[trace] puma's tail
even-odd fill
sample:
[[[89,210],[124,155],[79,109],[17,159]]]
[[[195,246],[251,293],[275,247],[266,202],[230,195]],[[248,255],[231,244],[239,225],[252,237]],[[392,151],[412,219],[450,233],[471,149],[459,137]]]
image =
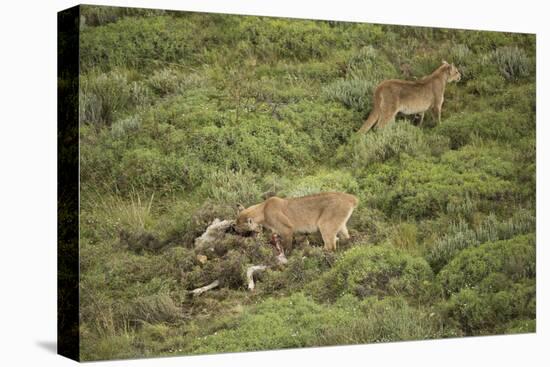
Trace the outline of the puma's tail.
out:
[[[371,112],[361,128],[360,128],[358,132],[361,133],[365,133],[369,131],[378,120],[379,118],[379,109],[375,107]]]

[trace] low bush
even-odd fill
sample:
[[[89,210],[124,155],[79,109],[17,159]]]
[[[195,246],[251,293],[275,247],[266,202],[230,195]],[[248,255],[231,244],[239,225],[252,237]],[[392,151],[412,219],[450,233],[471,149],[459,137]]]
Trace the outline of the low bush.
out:
[[[459,221],[451,225],[446,235],[435,241],[427,256],[427,259],[434,270],[437,272],[446,264],[458,253],[465,248],[474,247],[486,242],[509,239],[518,235],[530,233],[534,231],[536,222],[535,217],[531,211],[527,210],[520,210],[507,220],[503,221],[498,221],[494,215],[489,215],[481,222],[477,228],[471,228],[465,221]]]
[[[235,327],[221,329],[213,333],[196,337],[184,348],[187,353],[222,352],[291,348],[314,346],[421,339],[440,337],[453,334],[441,329],[434,318],[430,318],[427,312],[417,310],[411,307],[401,298],[390,298],[380,301],[370,298],[362,302],[351,296],[344,297],[335,305],[330,306],[320,305],[302,294],[298,293],[291,296],[277,299],[270,298],[260,304],[233,321],[227,321]]]
[[[152,90],[157,94],[161,96],[165,96],[173,93],[177,91],[182,87],[183,83],[184,75],[176,70],[167,68],[155,71],[147,80],[147,83]]]
[[[536,312],[535,281],[535,246],[534,235],[523,235],[504,241],[489,242],[474,248],[469,248],[462,251],[447,265],[441,270],[436,279],[449,299],[441,302],[439,307],[446,322],[453,323],[468,335],[482,335],[508,332],[508,323],[519,320],[533,320]],[[534,324],[529,321],[515,332],[534,332]]]
[[[80,99],[79,103],[80,122],[85,124],[100,125],[111,125],[115,120],[126,112],[139,106],[143,106],[148,104],[150,99],[150,90],[139,81],[132,81],[130,73],[123,70],[114,70],[106,74],[88,74],[80,78],[80,91],[79,95]]]
[[[101,27],[88,27],[83,29],[80,45],[81,55],[81,71],[86,72],[93,69],[100,69],[106,71],[116,67],[124,67],[145,70],[151,70],[159,64],[163,66],[167,63],[176,63],[184,61],[189,61],[193,62],[195,57],[200,57],[201,52],[196,35],[203,35],[195,28],[201,26],[184,18],[175,19],[167,16],[153,16],[145,18],[121,18],[116,22],[107,24]]]
[[[328,100],[340,102],[349,108],[362,112],[368,110],[376,86],[385,79],[395,77],[396,73],[392,64],[382,55],[371,46],[361,48],[358,52],[351,55],[345,64],[344,70],[345,78],[337,80],[323,88],[323,95]]]
[[[346,145],[341,146],[338,150],[336,155],[338,162],[347,163],[351,161],[354,167],[364,167],[377,162],[384,162],[393,158],[399,158],[401,154],[406,154],[414,156],[427,152],[427,147],[422,132],[417,128],[405,122],[400,122],[391,124],[382,130],[364,135],[356,135],[351,138]]]
[[[451,294],[457,292],[463,288],[474,287],[481,282],[490,274],[496,272],[502,273],[512,281],[517,281],[523,278],[535,278],[535,248],[534,235],[523,235],[507,240],[486,243],[477,247],[469,248],[462,251],[441,270],[437,276],[437,280],[443,287],[447,294]]]
[[[150,323],[172,323],[182,318],[182,310],[175,304],[173,299],[167,294],[156,294],[158,295],[144,296],[140,296],[134,299],[129,305],[128,319],[131,323],[140,324],[145,322]]]
[[[136,148],[125,152],[115,172],[118,180],[120,189],[126,191],[132,187],[146,188],[164,193],[166,192],[179,191],[184,187],[189,187],[194,184],[194,180],[186,175],[186,158],[174,155],[176,154],[164,155],[158,149]]]
[[[440,305],[443,317],[450,323],[454,323],[459,328],[464,331],[466,335],[484,335],[500,333],[505,333],[509,330],[505,326],[513,320],[530,320],[516,332],[534,332],[535,304],[535,287],[534,282],[530,282],[514,283],[505,290],[487,293],[475,289],[463,288],[457,293],[452,295],[449,300]]]
[[[82,22],[85,26],[93,26],[91,27],[101,26],[106,24],[115,22],[124,17],[139,17],[156,16],[164,14],[165,10],[151,9],[128,8],[122,7],[116,7],[98,6],[84,5],[80,7],[81,12]]]
[[[120,120],[112,124],[111,129],[114,138],[122,140],[129,137],[130,135],[136,133],[140,129],[141,123],[141,119],[137,116],[130,116]]]
[[[278,110],[280,119],[289,123],[289,127],[294,129],[308,138],[303,140],[301,144],[309,150],[310,154],[320,162],[326,162],[331,160],[338,145],[346,142],[356,129],[360,120],[360,114],[349,110],[338,104],[333,102],[325,103],[314,102],[306,100],[283,107]]]
[[[390,243],[394,246],[402,250],[405,250],[409,252],[413,252],[417,249],[418,245],[418,233],[417,226],[412,223],[402,222],[397,225],[393,228],[393,232],[390,238]]]
[[[493,111],[489,112],[482,112],[474,113],[470,112],[467,114],[462,113],[445,120],[442,124],[437,127],[437,133],[450,138],[451,149],[457,149],[470,143],[479,137],[488,140],[496,140],[508,142],[512,142],[524,135],[526,131],[524,122],[516,116],[509,110],[505,110],[497,112]]]
[[[369,168],[365,176],[359,180],[359,185],[367,190],[368,200],[374,207],[383,211],[387,216],[399,219],[412,219],[433,218],[445,212],[450,202],[468,195],[474,200],[485,204],[490,211],[491,204],[504,198],[512,198],[520,191],[514,180],[513,158],[509,152],[497,150],[493,151],[483,148],[474,148],[457,152],[451,151],[443,154],[440,160],[421,156],[414,158],[402,154],[398,169],[394,166],[382,169],[378,166],[373,166]],[[509,161],[498,154],[509,154]]]
[[[260,187],[256,182],[256,178],[250,171],[227,171],[217,171],[211,172],[209,178],[199,187],[198,191],[202,197],[216,203],[233,205],[235,208],[237,204],[241,204],[246,207],[258,203],[261,199],[261,191]]]
[[[529,76],[532,70],[532,61],[523,50],[517,47],[509,46],[497,48],[491,55],[493,60],[498,66],[500,72],[507,80],[514,81]]]
[[[267,294],[278,291],[285,293],[301,290],[308,283],[318,279],[325,271],[329,270],[334,261],[334,255],[327,253],[320,247],[314,247],[307,245],[304,249],[295,248],[287,264],[281,269],[268,270],[265,275],[261,276],[261,281],[258,286],[260,291]]]
[[[141,355],[134,347],[134,334],[128,333],[116,333],[104,335],[95,335],[91,332],[84,331],[82,334],[82,342],[80,358],[84,360],[105,360],[131,358]]]
[[[362,79],[353,78],[355,79],[340,79],[330,84],[323,88],[323,94],[327,100],[339,102],[349,108],[362,112],[369,108],[374,87],[376,86],[374,82],[370,82]]]
[[[358,184],[352,175],[348,172],[335,170],[331,171],[321,171],[313,175],[309,175],[301,178],[297,178],[295,182],[289,183],[287,187],[282,190],[281,195],[289,197],[299,197],[322,192],[329,192],[333,191],[346,192],[352,194],[358,193]]]
[[[359,245],[347,251],[338,259],[331,270],[323,275],[318,281],[311,284],[310,290],[319,300],[335,300],[345,294],[352,294],[361,298],[372,296],[377,296],[381,297],[395,295],[418,297],[422,294],[427,283],[431,282],[433,274],[428,264],[421,257],[414,257],[401,250],[386,246],[363,246]]]

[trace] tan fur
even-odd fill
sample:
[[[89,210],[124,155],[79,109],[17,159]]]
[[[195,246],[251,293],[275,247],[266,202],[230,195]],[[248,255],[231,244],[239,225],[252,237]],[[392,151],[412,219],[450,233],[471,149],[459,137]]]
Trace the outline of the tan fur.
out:
[[[383,128],[389,123],[394,121],[396,114],[400,112],[406,114],[421,114],[420,125],[422,125],[425,111],[431,110],[437,118],[437,122],[441,123],[441,109],[444,99],[444,94],[446,83],[454,81],[460,81],[461,75],[457,68],[443,60],[443,64],[439,67],[431,74],[417,81],[408,81],[395,79],[384,81],[377,86],[374,93],[373,104],[373,108],[367,119],[359,131],[361,133],[365,133],[369,130],[376,124],[376,128]]]
[[[263,202],[249,207],[240,211],[237,218],[235,228],[238,232],[249,231],[254,231],[258,225],[265,226],[282,237],[283,246],[288,253],[292,247],[293,233],[311,233],[320,230],[326,250],[335,251],[338,232],[347,240],[349,236],[346,224],[354,209],[358,203],[358,199],[353,195],[337,192],[328,192],[301,197],[284,199],[277,197],[271,197]]]

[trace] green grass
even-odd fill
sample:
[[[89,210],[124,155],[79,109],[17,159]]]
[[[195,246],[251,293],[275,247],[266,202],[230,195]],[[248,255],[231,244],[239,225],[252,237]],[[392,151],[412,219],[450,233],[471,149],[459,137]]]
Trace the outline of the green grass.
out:
[[[534,36],[517,34],[190,13],[83,6],[86,25],[82,28],[80,101],[81,209],[81,357],[86,360],[270,349],[527,332],[535,331],[535,113]],[[337,253],[324,253],[319,234],[298,235],[287,265],[272,268],[259,275],[255,292],[246,290],[246,267],[252,264],[275,265],[268,232],[256,239],[229,234],[210,248],[194,249],[194,241],[215,218],[232,219],[237,204],[252,205],[270,193],[290,197],[324,191],[346,191],[359,197],[359,204],[348,224],[352,240],[340,240]],[[424,127],[415,126],[415,118],[399,116],[388,128],[361,136],[355,134],[371,109],[372,92],[377,83],[386,78],[420,78],[445,60],[456,63],[464,79],[447,87],[440,126],[427,113]],[[218,279],[222,286],[193,299],[187,292]]]

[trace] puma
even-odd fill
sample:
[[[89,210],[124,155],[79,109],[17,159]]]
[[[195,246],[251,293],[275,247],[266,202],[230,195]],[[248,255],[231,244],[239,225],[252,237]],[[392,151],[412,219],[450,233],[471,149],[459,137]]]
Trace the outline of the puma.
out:
[[[264,226],[281,236],[284,249],[287,253],[291,251],[294,233],[312,233],[320,230],[323,240],[325,249],[329,251],[336,251],[337,234],[341,234],[346,239],[350,238],[346,224],[358,202],[356,197],[347,193],[335,192],[329,192],[294,198],[287,198],[271,197],[261,203],[245,208],[238,204],[239,211],[235,225],[235,230],[240,233],[257,231],[259,226]]]
[[[394,79],[381,82],[375,89],[373,101],[373,108],[367,119],[359,131],[359,133],[365,133],[371,129],[376,123],[376,128],[383,128],[389,123],[394,121],[396,114],[400,112],[406,114],[421,114],[419,126],[421,126],[424,118],[424,112],[431,109],[436,117],[437,115],[437,122],[441,123],[441,110],[444,99],[445,86],[449,82],[458,81],[461,79],[461,75],[457,68],[452,64],[443,61],[442,65],[432,73],[416,81],[410,81]]]

